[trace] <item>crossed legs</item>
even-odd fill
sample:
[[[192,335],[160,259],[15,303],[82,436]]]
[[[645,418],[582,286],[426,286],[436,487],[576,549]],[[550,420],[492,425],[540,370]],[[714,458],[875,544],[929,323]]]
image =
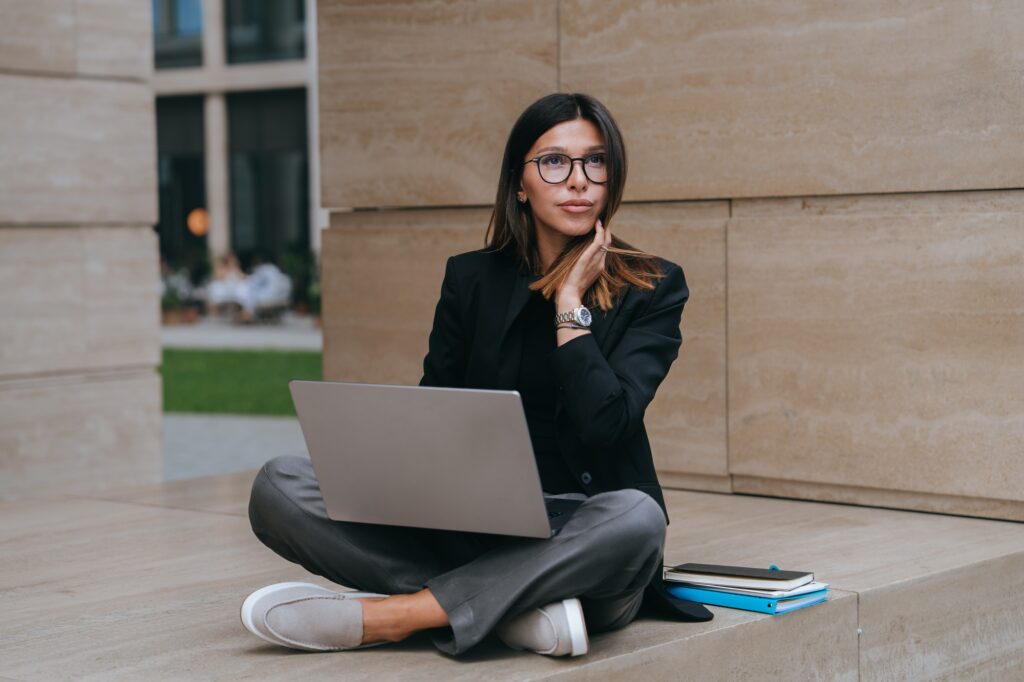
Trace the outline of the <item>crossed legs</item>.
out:
[[[544,540],[333,521],[328,518],[310,462],[300,457],[279,457],[267,462],[254,481],[249,510],[252,527],[258,538],[278,554],[331,581],[361,590],[397,596],[373,602],[364,601],[364,639],[398,640],[420,629],[431,629],[435,645],[445,653],[459,654],[476,644],[504,618],[562,599],[580,597],[589,630],[593,632],[623,627],[637,616],[644,588],[660,567],[665,527],[664,515],[652,498],[634,489],[603,493],[587,498],[556,536]]]

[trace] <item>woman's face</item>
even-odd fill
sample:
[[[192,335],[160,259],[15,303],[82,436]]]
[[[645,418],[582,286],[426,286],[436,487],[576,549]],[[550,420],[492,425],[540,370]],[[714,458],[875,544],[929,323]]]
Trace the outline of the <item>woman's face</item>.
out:
[[[524,197],[532,213],[539,238],[565,245],[573,237],[586,234],[593,229],[607,202],[607,184],[597,184],[588,179],[584,171],[582,162],[573,162],[571,172],[565,181],[553,185],[542,178],[537,163],[527,163],[524,167],[518,197],[521,201]],[[522,161],[525,162],[548,153],[563,153],[575,158],[584,157],[605,151],[604,140],[598,128],[587,119],[577,119],[557,124],[538,138]]]

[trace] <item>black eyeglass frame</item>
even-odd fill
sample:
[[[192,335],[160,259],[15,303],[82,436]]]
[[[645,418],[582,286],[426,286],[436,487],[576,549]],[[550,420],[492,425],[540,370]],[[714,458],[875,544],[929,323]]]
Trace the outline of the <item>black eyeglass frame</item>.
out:
[[[536,163],[539,177],[548,184],[560,184],[568,180],[572,174],[576,161],[580,161],[585,177],[591,182],[595,184],[606,184],[608,179],[601,181],[595,180],[587,173],[585,161],[589,156],[602,155],[606,155],[602,152],[597,152],[590,154],[586,157],[570,157],[566,154],[552,152],[535,157],[524,162],[524,166],[531,163]],[[566,176],[562,180],[554,182],[546,180],[540,168],[540,159],[550,156],[562,156],[570,159],[570,164]]]

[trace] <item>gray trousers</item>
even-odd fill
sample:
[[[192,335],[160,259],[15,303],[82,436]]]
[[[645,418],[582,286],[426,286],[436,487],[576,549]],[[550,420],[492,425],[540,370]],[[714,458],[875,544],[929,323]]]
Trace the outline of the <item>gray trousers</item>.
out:
[[[270,460],[255,477],[249,507],[250,522],[257,537],[279,555],[330,581],[363,591],[388,594],[412,593],[428,587],[448,616],[451,628],[432,631],[433,643],[446,654],[460,654],[479,642],[504,618],[565,598],[580,597],[589,631],[593,633],[623,627],[636,618],[646,586],[661,566],[666,523],[659,505],[645,493],[629,489],[591,495],[563,495],[585,500],[559,532],[549,540],[334,521],[328,518],[312,467],[306,458],[287,456]]]

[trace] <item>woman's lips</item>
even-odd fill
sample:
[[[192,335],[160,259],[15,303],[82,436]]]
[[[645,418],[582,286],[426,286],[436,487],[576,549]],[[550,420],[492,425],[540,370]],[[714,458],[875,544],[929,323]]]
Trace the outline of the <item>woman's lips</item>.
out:
[[[595,207],[593,204],[586,202],[566,202],[563,204],[559,204],[557,207],[569,213],[585,213]]]

